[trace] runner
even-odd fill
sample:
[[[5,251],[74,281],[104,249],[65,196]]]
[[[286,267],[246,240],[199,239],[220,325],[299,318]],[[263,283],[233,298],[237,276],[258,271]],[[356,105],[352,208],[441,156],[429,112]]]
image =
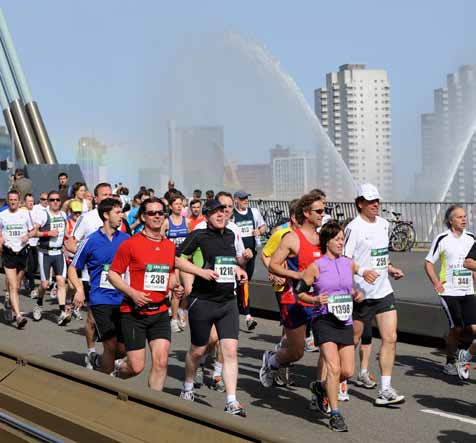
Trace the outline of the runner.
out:
[[[162,226],[161,234],[170,240],[178,247],[185,239],[189,232],[187,225],[187,219],[182,215],[183,203],[183,195],[179,193],[171,193],[168,200],[169,206],[171,212],[169,217],[166,218]],[[171,301],[171,328],[172,332],[177,333],[182,332],[185,328],[185,319],[182,317],[178,317],[180,300],[174,297]]]
[[[30,298],[35,299],[39,296],[35,286],[35,274],[38,268],[38,253],[37,248],[38,238],[31,237],[28,241],[28,248],[27,267],[26,265],[24,284]],[[44,207],[40,205],[34,205],[34,198],[32,194],[27,194],[24,201],[25,205],[24,209],[28,211],[31,218],[32,223],[35,228],[39,227],[36,221],[39,216],[39,211],[44,212]],[[43,193],[40,195],[45,195],[47,200],[47,193]]]
[[[202,214],[202,205],[201,200],[197,199],[193,199],[190,203],[190,212],[191,212],[189,217],[187,220],[187,224],[189,232],[193,231],[197,225],[203,221],[205,221],[205,217]]]
[[[458,375],[462,378],[469,378],[469,372],[466,368],[466,362],[459,366],[456,361],[458,344],[465,326],[470,329],[472,336],[476,336],[476,300],[474,289],[473,273],[464,267],[465,257],[471,257],[471,252],[474,248],[474,235],[466,230],[467,221],[465,211],[460,205],[451,205],[445,213],[445,223],[448,229],[434,239],[429,252],[425,260],[425,271],[440,299],[441,304],[449,322],[449,333],[447,339],[447,352],[446,363],[443,368],[443,372],[448,375]],[[439,278],[436,274],[434,264],[441,259],[441,266]]]
[[[62,211],[67,213],[70,208],[71,202],[77,202],[81,204],[82,208],[82,213],[86,213],[92,209],[92,205],[90,201],[85,197],[87,189],[85,183],[81,182],[75,182],[72,187],[72,198],[64,202],[62,206]]]
[[[108,274],[108,278],[112,285],[124,295],[120,309],[121,313],[121,327],[128,359],[116,368],[121,377],[125,372],[136,376],[144,370],[146,358],[146,340],[150,346],[152,364],[148,379],[149,388],[162,391],[166,379],[171,337],[170,321],[168,316],[167,295],[171,288],[175,297],[180,298],[183,294],[183,288],[178,282],[175,275],[175,244],[161,235],[161,228],[165,217],[164,206],[160,199],[153,197],[142,202],[139,212],[139,217],[144,226],[143,231],[124,241],[117,250]],[[124,281],[121,276],[129,268],[130,284]]]
[[[236,400],[236,389],[238,372],[237,351],[239,327],[239,315],[235,295],[236,278],[242,283],[246,280],[246,272],[236,265],[236,250],[234,246],[235,235],[226,225],[225,208],[216,200],[209,200],[204,204],[203,211],[207,219],[207,228],[193,231],[182,244],[177,251],[176,265],[183,271],[196,275],[190,296],[189,317],[191,337],[191,346],[186,356],[185,380],[180,397],[186,400],[194,401],[194,386],[193,377],[201,359],[206,353],[212,328],[215,325],[223,356],[223,377],[226,389],[226,402],[225,411],[233,415],[247,416],[244,407]]]
[[[313,305],[299,300],[294,289],[296,284],[302,278],[303,272],[312,262],[321,256],[317,231],[320,226],[324,212],[324,206],[319,195],[311,193],[301,197],[296,205],[296,219],[300,227],[284,236],[278,247],[272,256],[269,265],[269,271],[273,274],[287,279],[285,290],[279,294],[280,312],[281,323],[285,329],[285,333],[287,340],[287,347],[281,347],[277,352],[267,351],[263,354],[263,361],[259,376],[263,387],[271,387],[275,379],[276,373],[280,367],[288,365],[301,359],[304,353],[306,330],[306,325],[310,321]],[[287,268],[282,266],[286,260]]]
[[[0,250],[3,260],[3,265],[5,273],[6,285],[9,291],[9,296],[5,298],[5,309],[7,320],[13,321],[12,312],[12,308],[16,317],[16,325],[18,329],[22,329],[27,323],[27,319],[21,315],[19,303],[19,287],[23,277],[27,259],[28,251],[28,241],[34,233],[34,227],[28,212],[19,210],[20,196],[17,191],[12,190],[7,193],[8,210],[0,212]]]
[[[375,318],[381,337],[381,346],[379,354],[379,362],[381,375],[379,392],[375,403],[376,407],[405,402],[405,397],[398,394],[391,384],[391,376],[395,358],[397,337],[397,314],[392,287],[389,280],[389,276],[398,279],[404,277],[404,273],[389,262],[388,245],[388,221],[379,216],[381,197],[376,187],[370,184],[359,185],[355,202],[359,215],[348,224],[345,230],[345,238],[344,255],[354,260],[359,267],[359,274],[355,277],[356,288],[364,293],[364,302],[355,305],[353,314],[354,324],[354,343],[358,344],[363,333],[364,325]]]
[[[295,212],[298,200],[296,199],[289,203],[289,222],[280,229],[275,231],[266,243],[262,250],[261,259],[265,267],[268,271],[268,279],[273,283],[273,287],[278,305],[278,309],[280,310],[280,298],[286,287],[286,278],[278,276],[270,272],[269,271],[269,264],[272,256],[278,247],[283,237],[299,227],[295,217]],[[275,382],[278,386],[289,385],[293,385],[294,381],[290,372],[289,364],[280,368],[275,378]],[[276,349],[287,346],[286,334],[284,326],[282,328],[282,335],[279,343],[276,347]],[[286,268],[286,260],[282,265]]]
[[[303,277],[296,287],[299,299],[305,302],[314,304],[312,315],[312,328],[320,349],[320,353],[327,368],[327,377],[323,383],[315,382],[311,389],[319,396],[318,405],[326,404],[323,397],[327,395],[330,406],[329,428],[340,433],[348,430],[346,423],[338,407],[338,401],[339,383],[353,376],[354,368],[354,350],[352,318],[353,301],[358,303],[363,301],[363,295],[353,289],[353,276],[358,270],[358,266],[348,258],[343,256],[344,237],[343,230],[337,222],[330,221],[320,230],[320,245],[323,255],[319,260],[315,260],[304,272]],[[311,284],[313,288],[313,295],[309,295]],[[327,408],[321,412],[327,413]]]
[[[101,371],[108,374],[113,372],[115,359],[125,357],[125,351],[120,324],[120,306],[124,296],[112,286],[107,277],[112,260],[118,248],[129,236],[118,229],[122,221],[122,215],[121,202],[111,198],[107,198],[98,205],[98,213],[104,225],[81,242],[73,261],[68,270],[68,276],[76,291],[73,303],[76,309],[80,309],[84,305],[85,299],[84,287],[78,273],[87,265],[90,279],[89,305],[93,315],[98,338],[103,343],[103,352],[101,360]]]
[[[248,282],[250,282],[254,272],[256,252],[260,236],[266,232],[266,225],[258,209],[256,208],[249,208],[249,194],[242,190],[234,192],[235,207],[233,213],[234,221],[239,228],[244,245],[253,252],[253,257],[247,263],[245,268],[248,278]],[[256,320],[250,315],[250,304],[248,286],[247,283],[239,295],[238,300],[240,303],[241,313],[246,316],[246,322],[248,330],[250,331],[256,328],[257,324]]]
[[[67,248],[69,251],[76,252],[78,243],[94,232],[103,225],[103,223],[96,208],[80,216],[73,231],[72,236],[68,239]],[[92,369],[99,366],[98,353],[96,353],[94,336],[95,332],[95,325],[91,310],[88,308],[88,314],[85,327],[85,336],[88,350],[85,359],[85,364],[88,369]],[[95,186],[94,193],[94,198],[96,205],[107,198],[111,198],[112,194],[111,184],[103,182]],[[86,267],[82,273],[82,277],[86,300],[88,300],[89,294],[89,277]]]
[[[66,214],[60,210],[61,202],[59,191],[50,191],[48,194],[48,208],[44,211],[42,211],[38,219],[39,229],[36,235],[39,237],[38,248],[38,257],[40,273],[40,285],[39,296],[37,302],[33,308],[33,320],[40,321],[42,317],[42,310],[44,295],[49,286],[50,274],[52,269],[56,277],[58,303],[60,312],[57,320],[58,326],[64,326],[71,321],[71,315],[70,311],[66,309],[66,264],[63,247],[64,236],[66,229]]]

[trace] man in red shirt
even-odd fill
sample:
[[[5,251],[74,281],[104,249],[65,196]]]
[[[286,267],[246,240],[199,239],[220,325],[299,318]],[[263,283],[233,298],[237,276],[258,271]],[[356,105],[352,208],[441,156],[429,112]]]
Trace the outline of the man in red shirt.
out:
[[[154,197],[142,202],[139,211],[139,217],[144,225],[143,231],[124,241],[117,250],[107,277],[114,287],[125,295],[121,307],[121,325],[128,359],[115,369],[118,376],[126,378],[130,374],[139,375],[145,367],[146,356],[145,345],[148,341],[152,357],[152,365],[148,381],[150,388],[161,391],[166,379],[171,337],[167,295],[171,289],[175,297],[180,298],[184,292],[175,275],[175,244],[161,235],[160,231],[164,221],[165,207],[161,200]],[[121,276],[129,268],[130,284],[126,283]]]

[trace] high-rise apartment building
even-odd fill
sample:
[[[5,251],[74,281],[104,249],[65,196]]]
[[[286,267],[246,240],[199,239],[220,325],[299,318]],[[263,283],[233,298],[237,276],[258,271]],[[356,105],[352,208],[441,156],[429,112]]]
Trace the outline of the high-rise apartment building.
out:
[[[77,162],[80,167],[87,185],[91,191],[100,182],[107,181],[107,166],[105,162],[107,150],[107,146],[100,143],[95,137],[83,137],[79,140],[76,154]]]
[[[223,127],[201,126],[180,127],[175,126],[174,122],[169,122],[169,170],[170,178],[174,180],[177,188],[187,195],[191,195],[194,189],[198,188],[204,191],[211,189],[216,192],[223,190],[225,161],[224,150],[224,136]]]
[[[378,187],[383,197],[387,199],[391,198],[392,192],[392,166],[390,86],[386,71],[365,69],[365,65],[359,64],[346,64],[339,67],[339,71],[328,73],[326,77],[326,87],[315,90],[315,112],[350,172],[354,181],[358,183],[370,182]],[[333,182],[332,170],[324,165],[320,169],[325,176],[325,183]]]
[[[422,169],[416,180],[416,198],[428,201],[438,201],[442,199],[448,201],[476,201],[476,136],[474,132],[476,121],[476,65],[464,65],[459,68],[457,72],[448,75],[446,87],[434,90],[434,112],[421,115]]]

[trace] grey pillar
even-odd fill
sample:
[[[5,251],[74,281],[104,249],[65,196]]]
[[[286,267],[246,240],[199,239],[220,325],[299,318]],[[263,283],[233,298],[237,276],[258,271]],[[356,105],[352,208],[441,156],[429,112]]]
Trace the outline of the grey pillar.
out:
[[[52,146],[37,104],[33,99],[26,78],[15,50],[5,18],[0,8],[0,39],[13,75],[14,80],[18,89],[20,96],[24,104],[32,127],[33,127],[41,154],[47,164],[57,164],[57,159]]]

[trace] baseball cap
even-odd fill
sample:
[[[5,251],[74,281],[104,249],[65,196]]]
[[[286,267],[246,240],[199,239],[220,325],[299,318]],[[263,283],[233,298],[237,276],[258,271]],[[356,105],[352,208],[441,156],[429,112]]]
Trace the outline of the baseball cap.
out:
[[[70,208],[71,212],[82,212],[82,206],[81,202],[77,201],[72,201],[70,204]]]
[[[370,201],[375,200],[379,199],[380,201],[381,197],[377,188],[373,185],[369,183],[365,183],[367,184],[358,185],[357,190],[357,198],[362,196],[365,200]]]
[[[217,200],[215,199],[211,199],[206,201],[204,205],[203,204],[202,212],[204,215],[208,215],[217,209],[221,208],[223,209],[226,207]]]
[[[251,194],[248,193],[243,190],[239,190],[234,193],[234,198],[244,199],[248,198]]]

